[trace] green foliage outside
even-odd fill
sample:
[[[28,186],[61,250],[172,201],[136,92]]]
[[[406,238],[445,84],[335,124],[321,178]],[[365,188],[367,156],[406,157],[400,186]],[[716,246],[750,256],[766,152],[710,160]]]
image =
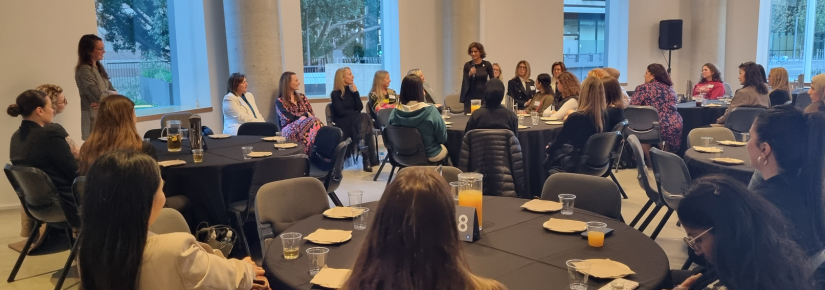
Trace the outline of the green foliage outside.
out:
[[[775,37],[780,36],[788,36],[793,39],[793,35],[796,34],[796,48],[797,54],[800,54],[804,47],[805,29],[807,13],[807,1],[803,0],[799,1],[779,0],[774,0],[771,7],[771,29],[770,34]],[[817,1],[815,16],[816,16],[814,27],[814,50],[822,49],[825,44],[825,0]],[[793,40],[782,47],[772,47],[772,49],[789,50],[793,50],[794,46]],[[799,3],[797,5],[789,5],[789,2]]]
[[[380,0],[301,0],[301,5],[303,36],[303,47],[306,60],[308,51],[311,58],[332,57],[332,50],[342,50],[347,57],[361,57],[374,55],[367,55],[366,51],[380,51],[380,44],[376,43],[375,47],[365,47],[363,43],[358,43],[359,38],[362,42],[366,33],[379,30]]]

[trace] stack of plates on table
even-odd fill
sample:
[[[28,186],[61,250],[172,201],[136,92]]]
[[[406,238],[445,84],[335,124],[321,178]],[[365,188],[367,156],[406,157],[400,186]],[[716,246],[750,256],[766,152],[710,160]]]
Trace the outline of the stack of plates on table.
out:
[[[225,134],[213,134],[208,136],[211,138],[214,139],[222,139],[231,137],[231,135]]]
[[[280,149],[285,149],[294,148],[298,146],[298,144],[294,143],[277,143],[273,145],[275,146],[273,147]]]
[[[521,206],[521,207],[534,212],[551,212],[558,211],[562,209],[562,204],[557,202],[537,199],[532,199],[534,200],[529,201]]]
[[[720,148],[712,147],[694,146],[693,149],[698,152],[705,153],[720,153],[724,151]]]
[[[549,230],[562,233],[573,233],[586,231],[587,227],[585,222],[572,220],[551,218],[551,219],[544,223],[543,227]]]
[[[442,114],[442,118],[445,119],[449,119],[452,117],[450,116],[443,116]]]
[[[551,117],[540,117],[539,119],[543,121],[557,121],[558,119]]]
[[[547,121],[549,122],[545,122],[545,124],[552,125],[563,125],[563,122],[561,121]]]
[[[340,243],[348,241],[352,238],[352,231],[319,229],[303,238],[317,244],[333,244]]]
[[[445,125],[450,125],[454,123],[450,121],[445,121]]]
[[[709,104],[705,105],[705,107],[721,107],[721,105],[719,104]]]
[[[710,160],[716,163],[727,165],[742,165],[746,163],[742,160],[733,158],[710,158]]]
[[[590,263],[589,275],[593,277],[605,279],[613,279],[620,278],[624,277],[628,275],[637,274],[628,267],[628,266],[622,263],[608,259],[587,259],[586,262]]]
[[[252,152],[247,155],[250,157],[256,158],[263,157],[268,157],[272,155],[274,153],[270,152]]]
[[[523,125],[518,125],[518,129],[526,129],[530,127]]]
[[[330,218],[339,219],[353,218],[360,215],[364,211],[362,210],[356,211],[356,213],[353,213],[353,207],[342,207],[338,206],[340,207],[335,207],[327,210],[323,212],[323,215]]]
[[[718,144],[729,146],[744,146],[748,144],[745,142],[733,141],[727,140],[723,140],[721,141],[717,141]]]
[[[263,137],[262,140],[264,141],[279,142],[284,142],[286,141],[286,137],[280,136],[272,136],[270,137]]]
[[[162,167],[168,167],[182,165],[186,164],[187,163],[183,160],[169,160],[165,161],[162,161],[158,162],[158,165]]]
[[[336,269],[324,267],[316,274],[310,282],[312,284],[327,288],[336,289],[342,288],[344,284],[349,277],[351,270],[347,269]]]

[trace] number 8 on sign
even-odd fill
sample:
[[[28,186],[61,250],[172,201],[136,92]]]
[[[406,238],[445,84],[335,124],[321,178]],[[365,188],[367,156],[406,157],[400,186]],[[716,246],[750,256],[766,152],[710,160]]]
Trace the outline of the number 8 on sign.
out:
[[[460,215],[459,218],[458,228],[460,232],[464,232],[467,231],[468,227],[467,223],[469,220],[467,216],[465,215]]]

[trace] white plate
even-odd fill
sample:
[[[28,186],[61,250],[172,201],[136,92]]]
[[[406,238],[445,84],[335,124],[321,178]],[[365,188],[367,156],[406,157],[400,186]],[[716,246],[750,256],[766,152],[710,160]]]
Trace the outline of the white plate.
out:
[[[222,139],[231,137],[231,135],[225,134],[215,134],[208,136],[213,139]]]
[[[162,142],[167,142],[167,139],[169,138],[165,137],[160,137],[156,140],[164,141]]]

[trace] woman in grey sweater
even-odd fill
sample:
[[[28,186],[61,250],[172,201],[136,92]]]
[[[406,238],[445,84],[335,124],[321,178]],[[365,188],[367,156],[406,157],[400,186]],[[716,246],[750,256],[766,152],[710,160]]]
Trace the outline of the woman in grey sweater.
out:
[[[88,34],[81,37],[78,46],[78,62],[75,69],[75,78],[81,99],[81,111],[82,139],[86,141],[93,127],[98,107],[100,101],[107,96],[117,94],[110,81],[107,72],[100,61],[104,58],[105,48],[101,38],[92,34]]]

